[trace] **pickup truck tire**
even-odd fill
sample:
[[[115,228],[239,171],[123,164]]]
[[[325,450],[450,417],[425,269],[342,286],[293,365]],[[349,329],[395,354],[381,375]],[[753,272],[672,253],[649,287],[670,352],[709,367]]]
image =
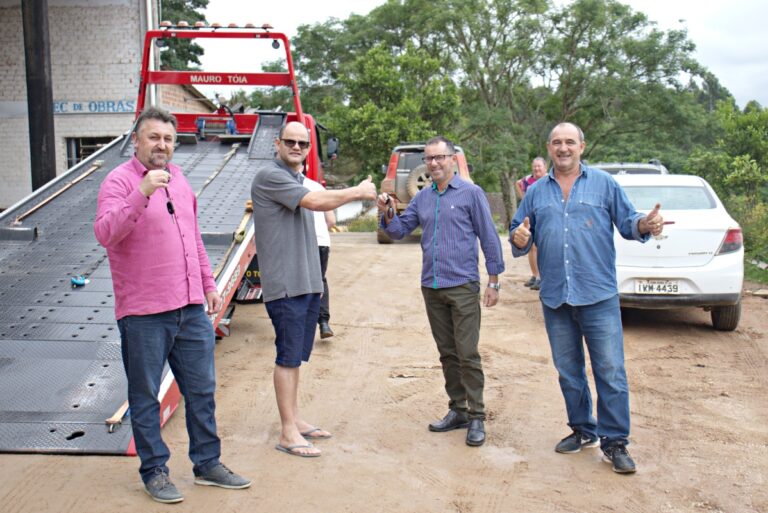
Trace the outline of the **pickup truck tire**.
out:
[[[378,228],[377,231],[377,242],[380,244],[390,244],[393,242],[391,238],[386,234],[382,228]]]
[[[711,310],[711,317],[713,326],[716,330],[723,331],[734,331],[737,327],[740,319],[741,311],[741,301],[739,300],[738,304],[726,306],[713,306]]]
[[[432,182],[431,177],[429,176],[426,164],[422,164],[412,169],[407,178],[406,183],[406,190],[410,199],[414,198],[417,193],[423,188]]]

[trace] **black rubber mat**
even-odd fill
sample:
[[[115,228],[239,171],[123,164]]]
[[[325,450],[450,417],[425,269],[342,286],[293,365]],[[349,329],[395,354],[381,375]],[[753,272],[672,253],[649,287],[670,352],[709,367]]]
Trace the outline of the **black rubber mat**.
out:
[[[106,253],[93,236],[93,223],[99,186],[108,172],[129,158],[119,154],[119,145],[113,145],[61,178],[56,184],[0,215],[0,225],[27,232],[8,231],[8,236],[0,237],[0,452],[30,452],[108,454],[125,454],[131,440],[130,416],[126,417],[122,426],[110,434],[104,421],[116,412],[126,399],[126,383],[121,359],[119,335],[114,318],[114,298]],[[178,146],[173,161],[183,169],[194,190],[199,191],[210,180],[198,198],[198,214],[201,231],[213,234],[210,239],[217,243],[206,246],[213,270],[232,254],[227,233],[234,233],[243,218],[245,203],[250,196],[250,184],[260,161],[248,159],[247,146],[241,142],[232,155],[233,146],[215,141],[201,141],[196,144]],[[74,185],[66,186],[87,171],[94,161],[104,161],[100,167]],[[71,277],[84,274],[90,281],[86,286],[72,288]],[[35,210],[58,191],[64,191]],[[20,224],[12,222],[21,216]]]

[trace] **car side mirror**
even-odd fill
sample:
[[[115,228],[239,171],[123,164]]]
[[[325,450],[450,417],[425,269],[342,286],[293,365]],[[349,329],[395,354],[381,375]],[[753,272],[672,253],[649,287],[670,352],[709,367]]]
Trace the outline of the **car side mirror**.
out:
[[[467,167],[469,173],[471,174],[473,171],[473,166],[472,164],[468,164]]]
[[[332,160],[338,158],[339,146],[339,142],[338,138],[334,137],[328,137],[326,144],[326,153],[328,158]]]

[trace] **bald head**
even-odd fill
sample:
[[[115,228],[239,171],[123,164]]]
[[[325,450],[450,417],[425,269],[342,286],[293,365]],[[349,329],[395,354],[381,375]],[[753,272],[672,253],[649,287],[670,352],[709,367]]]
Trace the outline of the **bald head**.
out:
[[[297,173],[301,171],[310,149],[310,134],[306,126],[301,123],[293,121],[288,123],[282,127],[275,142],[277,154],[278,158]]]
[[[584,134],[580,127],[573,123],[567,122],[561,122],[553,127],[549,134],[548,138],[548,142],[552,141],[552,137],[555,132],[565,128],[573,129],[577,133],[579,142],[583,143],[585,141]]]
[[[293,132],[297,130],[303,130],[306,134],[306,140],[309,140],[309,131],[306,126],[301,123],[297,121],[292,121],[282,126],[278,134],[278,138],[282,138],[287,130]]]

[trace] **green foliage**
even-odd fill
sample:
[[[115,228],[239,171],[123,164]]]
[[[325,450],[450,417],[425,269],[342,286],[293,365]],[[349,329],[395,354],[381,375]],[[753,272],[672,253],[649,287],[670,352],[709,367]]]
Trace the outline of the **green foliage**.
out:
[[[750,104],[742,111],[737,110],[732,102],[722,101],[717,105],[715,116],[719,123],[718,137],[714,145],[706,149],[696,149],[684,166],[687,172],[702,176],[712,185],[733,217],[741,224],[745,241],[745,250],[751,255],[768,260],[768,109],[763,109],[755,102]]]
[[[741,113],[716,76],[693,59],[694,45],[684,30],[661,30],[643,14],[615,0],[576,0],[566,5],[545,0],[388,0],[365,16],[354,15],[345,20],[332,19],[320,24],[302,26],[293,44],[305,110],[312,112],[342,138],[347,175],[377,172],[394,144],[444,133],[462,145],[474,169],[473,179],[488,191],[501,190],[509,214],[516,206],[512,183],[528,172],[532,157],[546,155],[544,142],[550,127],[561,120],[573,121],[583,127],[587,142],[585,161],[643,161],[658,157],[673,172],[699,173],[709,181],[744,228],[750,252],[768,247],[760,228],[767,225],[761,205],[768,202],[765,180],[768,153],[767,112],[753,101]]]
[[[188,39],[165,39],[166,46],[162,49],[160,56],[162,69],[179,70],[197,69],[189,64],[201,64],[199,58],[204,52],[202,47]],[[191,25],[198,21],[206,21],[205,16],[197,11],[206,8],[210,0],[160,0],[160,13],[161,21],[171,21],[174,25],[180,21],[186,21]]]
[[[768,284],[768,270],[764,270],[753,264],[748,261],[744,265],[744,279],[748,281],[755,282],[762,284]]]
[[[460,101],[456,85],[441,73],[440,62],[408,44],[403,54],[393,55],[383,44],[372,48],[345,67],[345,74],[339,80],[347,92],[346,102],[327,105],[327,116],[323,120],[328,128],[345,142],[345,157],[359,163],[359,177],[379,172],[379,166],[387,160],[392,147],[401,142],[424,140],[437,132],[450,135],[451,128],[458,118]]]
[[[378,217],[369,215],[363,215],[365,216],[360,216],[353,219],[347,224],[348,232],[376,232],[378,225]]]

